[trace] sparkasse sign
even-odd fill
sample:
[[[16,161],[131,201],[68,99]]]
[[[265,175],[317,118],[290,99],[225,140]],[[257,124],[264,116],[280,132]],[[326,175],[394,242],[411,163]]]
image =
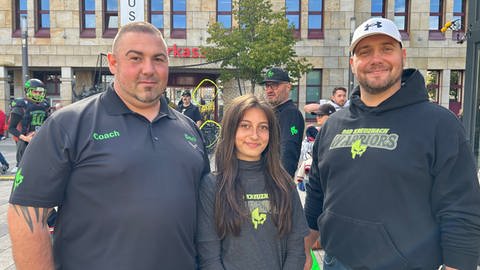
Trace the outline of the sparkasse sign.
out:
[[[205,56],[201,54],[200,49],[201,48],[195,47],[179,47],[175,44],[172,45],[174,46],[169,47],[168,50],[168,54],[170,57],[177,58],[205,58]]]

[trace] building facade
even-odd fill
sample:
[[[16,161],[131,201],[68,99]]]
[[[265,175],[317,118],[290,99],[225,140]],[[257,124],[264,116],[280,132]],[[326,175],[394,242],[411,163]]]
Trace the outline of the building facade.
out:
[[[129,20],[143,20],[151,22],[162,31],[169,47],[170,73],[167,95],[173,103],[178,102],[182,91],[187,89],[201,93],[200,97],[207,102],[215,97],[217,85],[223,89],[222,95],[218,95],[212,117],[216,119],[221,115],[222,104],[240,93],[243,82],[219,82],[219,64],[207,62],[198,47],[206,45],[208,23],[219,21],[226,27],[232,27],[232,0],[84,0],[76,1],[54,0],[0,0],[0,108],[8,111],[9,99],[23,95],[22,85],[25,78],[39,78],[47,83],[48,95],[53,103],[69,104],[89,94],[103,89],[111,79],[105,55],[109,51],[118,27]],[[460,115],[463,104],[466,45],[461,42],[468,19],[466,15],[467,0],[270,0],[275,10],[285,10],[285,15],[295,27],[294,33],[298,40],[295,47],[297,54],[307,58],[314,68],[300,79],[291,96],[301,110],[305,104],[329,98],[334,87],[343,86],[351,90],[356,84],[349,70],[349,44],[352,32],[361,22],[373,16],[385,17],[394,20],[401,31],[404,46],[407,51],[406,67],[418,68],[426,78],[429,95],[432,100]],[[456,21],[444,34],[440,29],[449,21]],[[26,18],[22,29],[22,16]]]

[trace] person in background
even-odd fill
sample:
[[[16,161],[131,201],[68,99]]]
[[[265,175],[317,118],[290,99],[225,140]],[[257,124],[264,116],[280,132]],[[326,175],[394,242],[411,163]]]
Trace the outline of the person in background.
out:
[[[291,176],[293,179],[295,171],[296,171],[301,149],[301,143],[305,125],[303,116],[291,99],[289,95],[292,87],[290,77],[286,71],[278,67],[274,67],[267,71],[262,84],[264,84],[266,100],[273,106],[277,118],[279,122],[280,129],[281,149],[281,156],[282,164],[286,170]]]
[[[332,95],[330,99],[325,103],[332,105],[335,109],[337,111],[347,108],[349,106],[350,102],[347,98],[347,89],[343,87],[335,87],[332,92]],[[304,107],[304,111],[308,113],[318,111],[320,105],[324,104],[323,100],[320,100],[319,103],[314,103],[305,105]]]
[[[202,123],[202,117],[200,113],[199,108],[192,103],[191,102],[191,95],[190,91],[184,91],[182,94],[182,98],[177,109],[178,111],[187,116],[195,122],[199,128]]]
[[[319,106],[319,108],[315,111],[311,112],[311,114],[316,116],[316,122],[318,129],[320,129],[328,119],[330,116],[332,114],[336,112],[336,110],[333,105],[327,103]]]
[[[0,110],[0,140],[5,140],[6,138],[6,134],[4,133],[8,130],[5,129],[8,129],[8,126],[6,126],[6,115],[4,111],[2,110]]]
[[[476,269],[480,246],[480,189],[477,177],[475,160],[461,123],[449,110],[429,101],[424,79],[418,69],[404,69],[406,51],[403,47],[401,35],[394,22],[383,18],[372,18],[360,24],[354,32],[350,48],[351,54],[350,65],[359,85],[352,93],[350,107],[332,114],[319,133],[314,144],[312,166],[307,191],[305,210],[311,232],[306,242],[306,248],[310,247],[320,234],[320,240],[325,252],[324,269],[461,269]]]
[[[11,103],[12,110],[10,114],[9,127],[8,132],[13,135],[17,143],[17,151],[16,155],[17,167],[20,162],[27,146],[37,132],[43,124],[49,114],[50,104],[46,97],[46,90],[45,85],[41,80],[33,78],[27,81],[24,86],[25,98],[17,98]],[[12,172],[15,173],[17,168],[16,166]]]
[[[199,196],[197,247],[199,258],[199,268],[203,270],[218,269],[232,270],[237,269],[302,269],[305,263],[304,236],[309,234],[299,197],[289,175],[280,164],[280,139],[278,124],[271,106],[266,102],[253,95],[245,95],[234,99],[223,116],[221,135],[215,153],[216,172],[205,177],[201,182]]]
[[[71,270],[130,269],[195,269],[196,255],[195,246],[196,216],[198,188],[201,179],[209,170],[209,162],[199,129],[190,119],[169,107],[163,95],[168,81],[169,65],[167,46],[159,29],[147,22],[132,22],[121,27],[113,41],[112,50],[107,56],[110,71],[114,76],[114,80],[105,91],[70,105],[51,115],[27,148],[15,178],[7,215],[16,269],[67,269]],[[48,213],[58,205],[58,212],[52,245],[47,224]]]
[[[313,145],[318,132],[329,117],[333,113],[337,110],[330,104],[322,104],[317,111],[310,113],[316,116],[316,126],[311,125],[306,129],[305,133],[306,135],[302,143],[301,153],[299,163],[297,170],[295,174],[295,178],[298,187],[301,191],[305,191],[305,185],[308,181],[309,174],[312,160],[312,156]]]

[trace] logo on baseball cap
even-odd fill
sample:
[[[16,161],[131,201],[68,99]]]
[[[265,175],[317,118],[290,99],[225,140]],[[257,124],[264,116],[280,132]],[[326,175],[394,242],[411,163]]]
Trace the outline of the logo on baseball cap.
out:
[[[267,82],[290,82],[290,79],[288,74],[289,73],[284,70],[278,67],[274,67],[272,68],[266,72],[266,75],[264,79],[261,83],[263,84]]]
[[[390,20],[383,18],[371,18],[363,23],[359,26],[355,30],[353,35],[351,44],[349,49],[352,54],[356,46],[361,40],[369,36],[380,34],[386,35],[396,40],[403,46],[401,36],[399,31],[395,23]]]

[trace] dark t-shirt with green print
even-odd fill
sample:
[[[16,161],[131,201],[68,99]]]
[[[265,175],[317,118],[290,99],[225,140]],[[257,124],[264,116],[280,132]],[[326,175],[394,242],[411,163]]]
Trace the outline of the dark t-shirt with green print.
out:
[[[238,178],[245,192],[245,203],[250,215],[249,219],[242,224],[239,237],[228,235],[223,239],[219,239],[215,229],[214,212],[214,206],[216,183],[216,177],[210,174],[202,180],[199,193],[198,228],[197,242],[199,255],[200,269],[251,270],[260,269],[283,270],[303,269],[305,261],[304,243],[303,238],[308,233],[308,229],[300,200],[297,191],[292,187],[293,209],[292,213],[293,221],[292,231],[287,235],[280,238],[278,234],[278,230],[272,220],[269,199],[270,194],[266,193],[264,169],[261,161],[255,162],[239,161],[239,174]]]

